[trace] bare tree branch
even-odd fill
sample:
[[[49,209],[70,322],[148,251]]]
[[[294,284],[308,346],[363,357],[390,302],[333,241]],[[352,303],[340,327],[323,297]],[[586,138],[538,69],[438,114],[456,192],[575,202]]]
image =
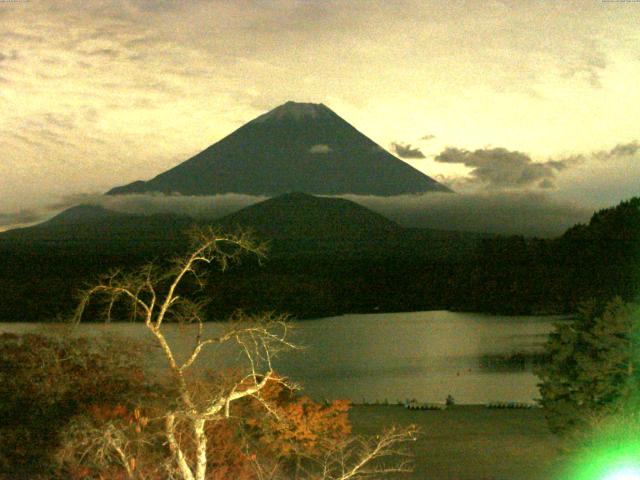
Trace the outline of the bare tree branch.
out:
[[[319,461],[320,465],[315,467],[316,474],[312,471],[304,471],[304,478],[315,480],[346,480],[384,478],[390,474],[407,473],[413,471],[409,453],[403,447],[406,443],[415,441],[418,434],[417,428],[413,425],[403,429],[392,427],[374,438],[356,437],[352,438],[332,449],[328,450],[324,458]],[[317,463],[317,459],[312,459]]]

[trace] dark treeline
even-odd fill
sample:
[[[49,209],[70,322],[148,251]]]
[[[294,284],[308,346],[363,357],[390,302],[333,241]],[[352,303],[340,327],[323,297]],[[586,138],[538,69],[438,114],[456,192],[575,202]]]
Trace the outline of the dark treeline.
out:
[[[380,237],[337,240],[276,239],[272,241],[268,257],[262,265],[249,260],[223,273],[211,272],[203,295],[208,298],[210,319],[221,319],[236,309],[287,312],[298,318],[309,318],[353,312],[372,312],[444,309],[508,314],[572,313],[581,301],[592,298],[603,301],[617,295],[628,301],[634,300],[640,286],[640,198],[634,198],[615,207],[596,212],[588,224],[574,226],[557,239],[534,239],[517,236],[507,237],[407,229]],[[97,275],[114,268],[127,268],[149,261],[161,262],[184,249],[184,237],[174,234],[169,241],[146,241],[133,244],[131,239],[114,242],[47,243],[3,240],[0,244],[0,289],[4,294],[0,305],[0,321],[43,321],[70,314],[75,304],[74,292]]]
[[[615,207],[595,212],[588,225],[577,225],[571,228],[560,237],[552,240],[528,239],[521,237],[502,237],[481,241],[476,257],[478,264],[468,266],[468,298],[458,297],[461,301],[452,307],[458,308],[500,313],[566,313],[574,311],[579,303],[588,299],[605,301],[617,295],[628,301],[634,300],[640,286],[640,198],[634,198]]]

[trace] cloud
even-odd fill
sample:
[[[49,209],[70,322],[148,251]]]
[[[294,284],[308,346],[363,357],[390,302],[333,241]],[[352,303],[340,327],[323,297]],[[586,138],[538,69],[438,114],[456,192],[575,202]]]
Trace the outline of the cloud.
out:
[[[392,197],[349,195],[339,196],[360,204],[404,226],[445,230],[471,231],[546,237],[557,236],[576,223],[588,221],[594,210],[576,203],[561,202],[542,192],[495,192],[470,194],[430,193],[419,195],[403,195]],[[65,209],[78,204],[98,205],[117,212],[141,214],[174,213],[200,219],[216,219],[266,199],[268,197],[233,194],[206,196],[168,196],[159,194],[107,195],[81,193],[63,197],[39,211],[25,210],[9,213],[0,213],[0,230],[45,220]]]
[[[0,231],[5,229],[8,227],[17,227],[35,222],[42,218],[41,214],[34,210],[28,209],[22,209],[14,212],[0,212]]]
[[[122,195],[104,195],[97,193],[77,193],[63,196],[39,209],[22,210],[12,213],[0,213],[0,231],[45,221],[64,210],[80,204],[100,206],[116,212],[147,215],[169,213],[188,216],[198,219],[216,219],[234,212],[253,204],[267,199],[269,197],[237,194],[226,194],[207,196],[196,196],[166,195],[158,193]]]
[[[76,193],[72,194],[63,195],[54,201],[37,208],[22,209],[15,212],[0,212],[0,231],[27,226],[43,222],[55,215],[66,209],[79,204],[100,205],[102,195],[98,193]]]
[[[602,88],[601,76],[609,64],[609,60],[606,54],[602,50],[599,44],[593,39],[589,39],[584,42],[580,50],[573,55],[567,56],[565,63],[561,68],[562,75],[566,78],[578,78],[585,81],[594,88]]]
[[[599,160],[604,161],[608,161],[622,159],[634,156],[640,151],[640,142],[636,140],[627,143],[617,144],[616,146],[609,150],[600,151],[593,154],[593,157]]]
[[[215,219],[234,212],[249,205],[265,200],[268,197],[237,194],[230,193],[210,196],[183,196],[179,195],[169,196],[157,194],[108,195],[97,198],[94,203],[115,211],[140,214],[171,213],[186,215],[196,218]]]
[[[572,167],[562,171],[558,175],[556,180],[557,188],[555,194],[559,197],[571,200],[578,200],[584,204],[601,208],[613,205],[624,199],[634,196],[638,196],[638,178],[640,178],[640,143],[636,140],[618,144],[607,150],[601,150],[586,154],[575,155],[561,160]]]
[[[95,49],[82,52],[89,56],[106,57],[111,59],[116,58],[120,56],[120,52],[112,48],[99,48]]]
[[[76,193],[64,195],[58,198],[57,200],[46,205],[43,210],[46,212],[57,212],[79,204],[83,204],[98,205],[102,199],[103,195],[97,192],[95,193]]]
[[[470,231],[545,237],[552,237],[560,235],[568,228],[576,224],[588,221],[593,213],[592,209],[576,203],[558,201],[545,192],[495,192],[468,194],[430,193],[419,195],[407,195],[387,197],[347,195],[342,197],[356,202],[393,220],[404,226],[447,230]]]
[[[326,154],[332,151],[332,150],[329,145],[323,144],[316,144],[318,145],[313,145],[309,150],[310,153],[315,154]]]
[[[425,141],[429,141],[435,139],[436,137],[436,136],[432,134],[428,134],[421,137],[421,140]]]
[[[546,165],[550,166],[559,172],[563,172],[570,167],[581,167],[585,169],[593,168],[596,163],[603,163],[613,165],[617,162],[627,162],[640,152],[640,142],[635,140],[625,143],[620,143],[607,150],[600,150],[584,154],[582,153],[563,157],[559,160],[555,160],[551,159],[546,162]]]
[[[414,147],[410,144],[404,144],[395,142],[391,142],[391,150],[395,152],[398,156],[402,158],[413,159],[422,159],[426,157],[418,147]]]
[[[20,57],[15,49],[8,53],[0,52],[0,63],[6,62],[8,60],[16,60]]]
[[[563,189],[578,190],[581,185],[591,183],[601,185],[603,181],[602,176],[612,179],[619,176],[615,170],[623,169],[628,172],[636,155],[640,152],[640,142],[635,140],[625,143],[620,143],[609,149],[564,156],[557,159],[550,158],[545,162],[534,162],[529,155],[521,152],[508,150],[504,148],[487,148],[470,151],[453,147],[449,147],[434,158],[435,162],[463,165],[471,169],[467,176],[452,176],[434,175],[435,179],[457,191],[483,191],[541,189],[555,189],[561,184]],[[602,187],[608,191],[616,191],[616,185],[612,183]],[[568,183],[568,179],[574,179],[575,186]],[[609,175],[602,171],[607,168],[611,168]]]
[[[73,114],[64,113],[60,113],[56,114],[52,113],[46,113],[43,118],[44,122],[54,127],[60,128],[66,130],[70,130],[75,128],[75,123]]]
[[[569,163],[563,159],[544,163],[533,162],[529,155],[516,151],[510,151],[504,148],[479,149],[472,151],[450,147],[435,157],[435,161],[440,163],[461,164],[472,169],[467,177],[460,179],[461,183],[474,186],[479,186],[487,190],[532,187],[538,186],[551,189],[556,173],[568,167]]]
[[[545,164],[559,172],[563,171],[571,166],[583,163],[584,159],[583,155],[575,155],[577,156],[566,157],[559,160],[548,160]]]

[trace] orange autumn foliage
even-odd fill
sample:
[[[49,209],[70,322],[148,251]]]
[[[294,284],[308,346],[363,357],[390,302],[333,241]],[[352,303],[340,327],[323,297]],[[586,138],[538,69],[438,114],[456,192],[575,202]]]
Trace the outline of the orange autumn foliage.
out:
[[[264,412],[265,408],[260,401],[253,399],[248,406],[251,410],[264,411],[262,415],[248,415],[246,423],[252,430],[261,445],[269,450],[271,454],[279,458],[288,457],[295,455],[313,456],[321,453],[324,447],[344,440],[351,432],[348,414],[350,403],[346,400],[337,400],[325,405],[315,402],[307,396],[297,396],[276,380],[269,383],[262,392],[262,398],[273,411],[271,415]]]
[[[350,403],[345,400],[339,400],[325,405],[315,402],[307,396],[299,396],[285,386],[277,379],[273,379],[260,391],[260,400],[254,398],[241,402],[232,407],[230,417],[209,424],[206,429],[208,458],[207,480],[224,480],[233,478],[239,480],[252,480],[256,478],[255,461],[263,465],[280,463],[286,465],[295,461],[296,457],[321,455],[327,448],[346,439],[351,432],[348,414]],[[227,372],[218,382],[234,377],[234,373]],[[192,455],[191,447],[187,447],[188,454]],[[206,391],[206,385],[202,382],[201,388]]]
[[[253,480],[255,477],[255,471],[251,462],[255,460],[255,455],[248,454],[238,433],[237,425],[232,422],[219,422],[209,425],[206,431],[208,440],[207,446],[209,459],[207,477],[208,480],[226,480],[232,478],[238,480]]]
[[[240,403],[232,409],[230,418],[223,418],[207,425],[207,480],[253,480],[257,478],[255,464],[286,467],[295,463],[296,458],[320,455],[330,446],[345,439],[351,432],[348,416],[349,402],[340,400],[325,405],[315,402],[307,396],[298,396],[276,379],[268,383],[261,393],[260,400],[254,398]],[[129,432],[131,440],[157,434],[161,422],[157,416],[160,412],[150,405],[143,408],[144,414],[139,410],[122,405],[91,404],[88,408],[88,414],[96,425],[116,422]],[[135,454],[137,465],[135,471],[142,478],[160,478],[155,468],[161,456],[160,449],[166,448],[154,442],[142,442],[143,449]],[[126,474],[122,466],[112,464],[101,468],[78,467],[67,471],[69,479],[126,479]],[[188,432],[178,429],[176,433],[181,439],[189,459],[194,456],[194,445],[190,445]],[[157,418],[147,426],[149,417]],[[206,385],[202,383],[201,388],[206,390]]]

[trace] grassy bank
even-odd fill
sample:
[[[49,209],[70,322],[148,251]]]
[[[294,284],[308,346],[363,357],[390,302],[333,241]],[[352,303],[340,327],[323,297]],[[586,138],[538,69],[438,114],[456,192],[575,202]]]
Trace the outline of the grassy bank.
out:
[[[454,406],[442,411],[412,411],[399,406],[365,406],[357,405],[352,407],[350,415],[355,434],[374,434],[386,426],[416,424],[422,432],[416,443],[411,445],[415,455],[415,470],[413,474],[397,478],[429,480],[552,480],[552,466],[557,457],[558,439],[548,431],[541,409],[510,410],[504,409],[488,409],[483,406]]]

